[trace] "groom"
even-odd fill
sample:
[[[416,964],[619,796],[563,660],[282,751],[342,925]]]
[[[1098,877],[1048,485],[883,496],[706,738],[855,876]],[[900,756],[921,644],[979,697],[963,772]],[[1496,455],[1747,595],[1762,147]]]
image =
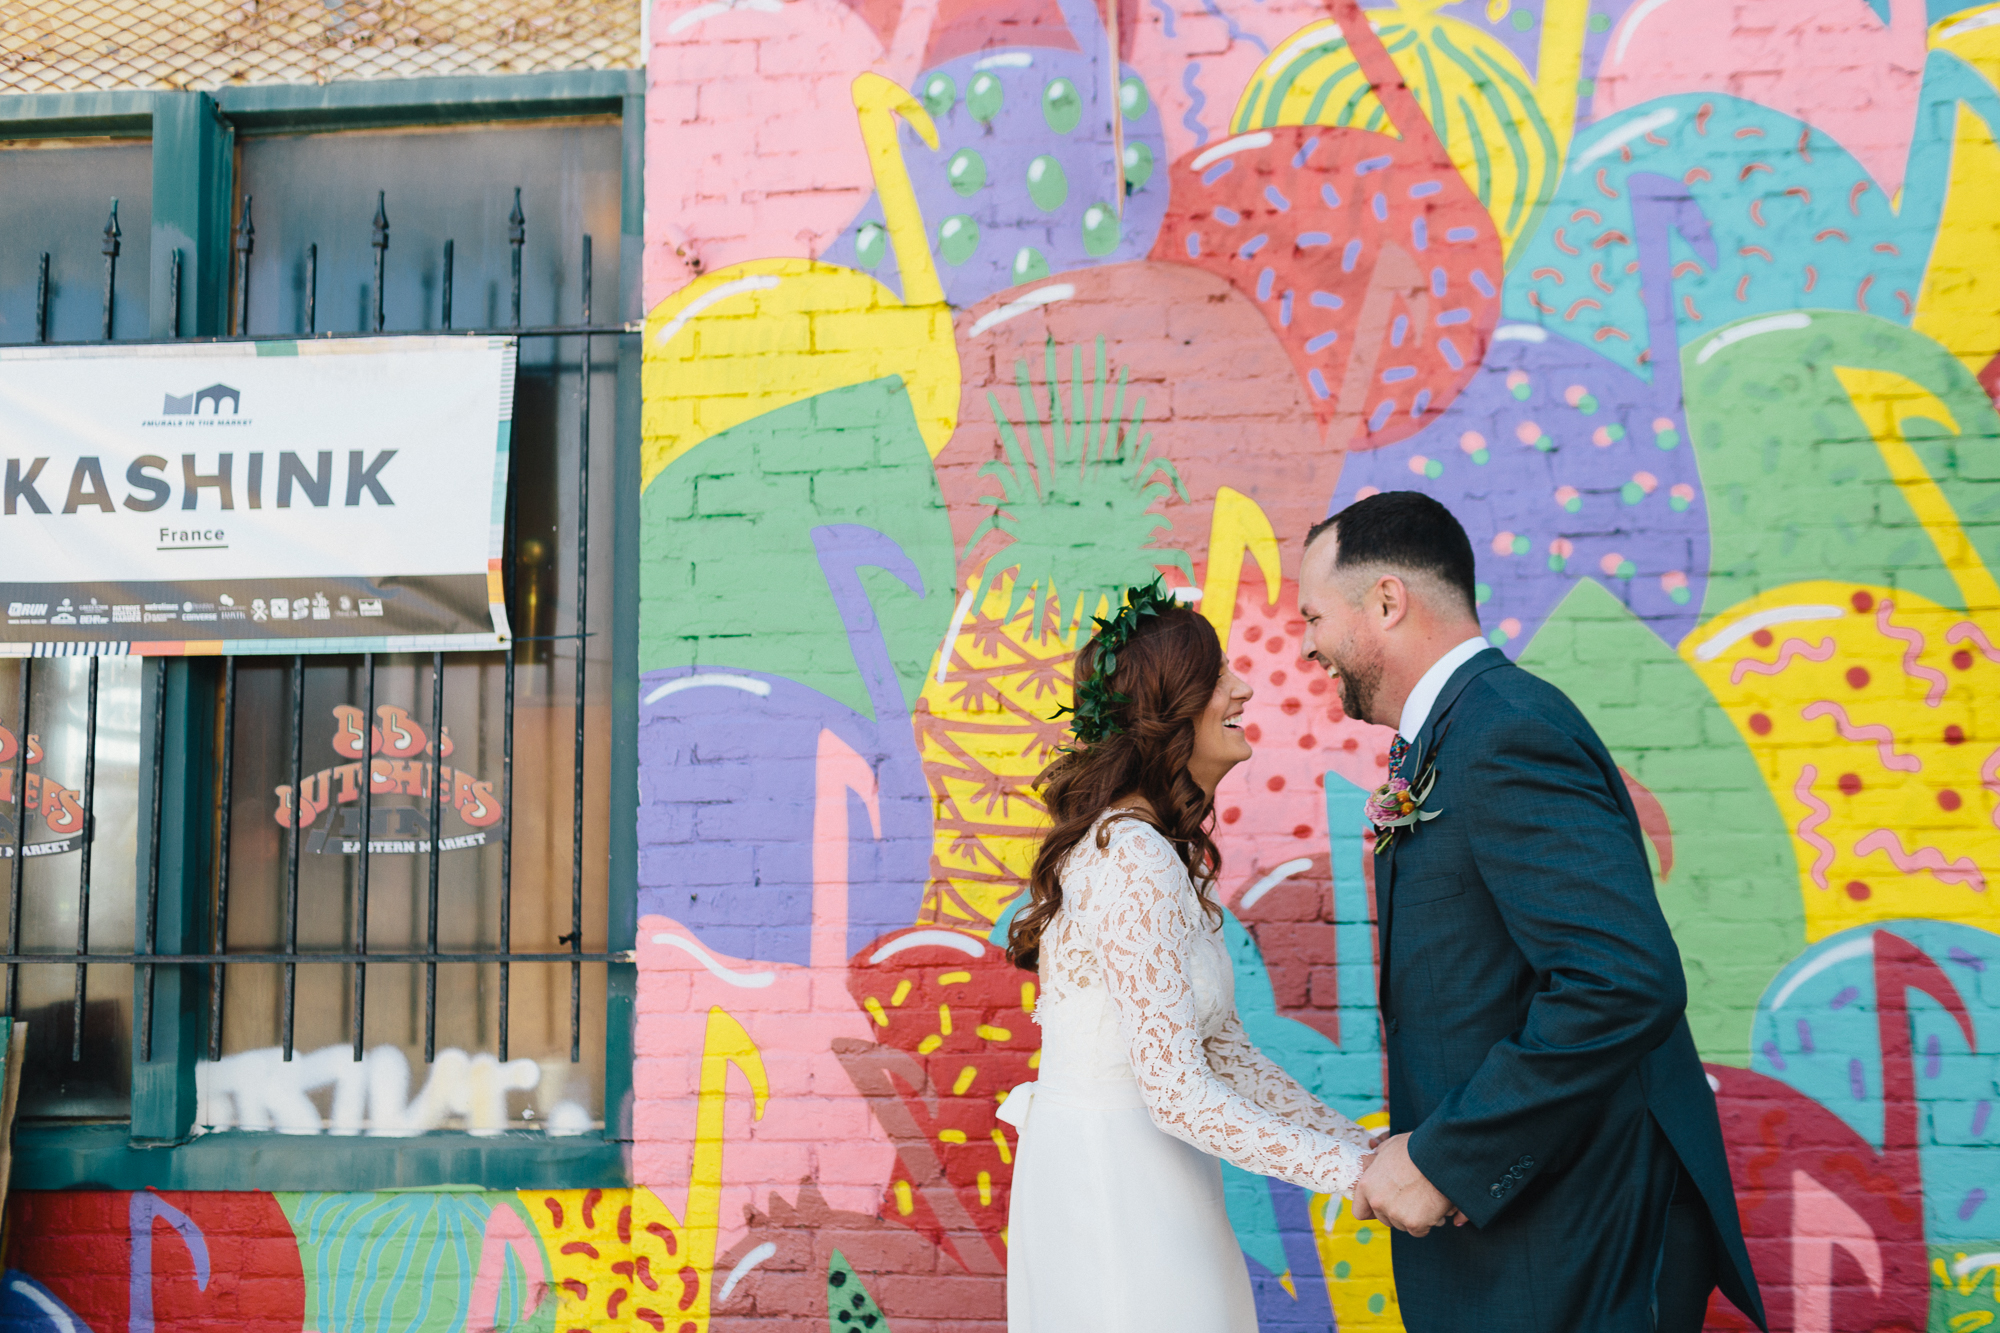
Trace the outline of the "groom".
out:
[[[1394,1263],[1403,1318],[1413,1333],[1472,1327],[1493,1333],[1698,1333],[1714,1287],[1763,1327],[1763,1310],[1740,1228],[1713,1095],[1684,1019],[1685,986],[1680,957],[1658,904],[1637,817],[1618,768],[1590,725],[1564,695],[1487,645],[1476,620],[1473,552],[1460,523],[1437,501],[1416,492],[1387,492],[1359,500],[1308,533],[1300,588],[1308,654],[1336,680],[1348,715],[1397,728],[1389,776],[1407,779],[1428,818],[1379,832],[1375,870],[1391,1131],[1353,1193],[1353,1214],[1395,1227]]]

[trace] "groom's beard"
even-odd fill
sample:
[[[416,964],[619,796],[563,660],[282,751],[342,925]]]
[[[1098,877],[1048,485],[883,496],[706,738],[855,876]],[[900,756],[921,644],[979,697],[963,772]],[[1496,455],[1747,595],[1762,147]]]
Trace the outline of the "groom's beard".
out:
[[[1371,714],[1373,702],[1380,685],[1383,669],[1379,656],[1364,660],[1351,656],[1351,645],[1347,645],[1349,653],[1336,654],[1334,665],[1341,678],[1341,704],[1348,717],[1366,722],[1373,721]]]

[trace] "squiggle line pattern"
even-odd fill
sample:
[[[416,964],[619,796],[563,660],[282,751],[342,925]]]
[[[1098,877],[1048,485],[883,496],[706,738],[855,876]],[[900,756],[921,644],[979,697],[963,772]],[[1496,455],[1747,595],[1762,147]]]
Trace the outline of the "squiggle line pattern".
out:
[[[2000,796],[2000,749],[1996,749],[1986,759],[1982,765],[1980,776],[1982,784],[1988,791]],[[1996,828],[2000,828],[2000,803],[1996,805],[1990,816],[1992,822]]]
[[[1931,682],[1925,701],[1928,706],[1935,708],[1943,702],[1948,686],[1948,681],[1944,674],[1936,668],[1923,665],[1920,660],[1925,644],[1925,639],[1921,632],[1909,627],[1896,627],[1889,622],[1895,603],[1885,598],[1878,603],[1876,621],[1878,632],[1905,644],[1902,662],[1904,673],[1911,678]]]
[[[1177,38],[1174,11],[1162,0],[1152,0],[1153,7],[1161,14],[1164,34],[1170,41]]]
[[[1256,46],[1261,53],[1268,56],[1270,48],[1260,37],[1244,28],[1231,16],[1224,12],[1216,0],[1203,0],[1204,7],[1210,15],[1220,20],[1226,25],[1228,35],[1231,41],[1242,40]]]
[[[1200,61],[1191,61],[1184,69],[1182,79],[1183,88],[1192,101],[1182,118],[1184,126],[1195,136],[1195,146],[1200,147],[1207,143],[1210,134],[1199,115],[1205,106],[1207,98],[1197,85],[1196,80],[1201,68]]]
[[[1905,851],[1898,836],[1890,830],[1879,829],[1855,843],[1856,855],[1865,856],[1880,852],[1887,854],[1898,870],[1906,874],[1921,871],[1928,872],[1943,883],[1969,884],[1976,892],[1986,892],[1986,883],[1976,863],[1967,856],[1948,861],[1941,851],[1933,847],[1921,847],[1913,853]]]
[[[1806,706],[1802,711],[1802,717],[1809,721],[1826,716],[1832,717],[1839,736],[1850,741],[1875,741],[1882,767],[1896,771],[1915,773],[1923,770],[1922,761],[1913,754],[1898,754],[1894,747],[1895,734],[1884,724],[1856,724],[1850,721],[1844,708],[1838,703],[1822,700]]]
[[[1780,649],[1777,659],[1769,664],[1750,656],[1736,661],[1731,672],[1731,685],[1738,685],[1750,674],[1773,676],[1781,673],[1797,658],[1803,658],[1820,664],[1833,657],[1836,647],[1833,637],[1824,637],[1815,649],[1798,638],[1787,638]]]
[[[1969,621],[1953,626],[1947,631],[1945,636],[1947,643],[1958,643],[1962,641],[1968,641],[1978,648],[1989,661],[2000,662],[2000,649],[1996,649],[1979,626]]]
[[[1794,788],[1794,797],[1808,807],[1811,812],[1796,825],[1796,832],[1799,838],[1815,849],[1816,855],[1811,871],[1814,882],[1822,890],[1829,888],[1826,871],[1833,865],[1836,853],[1834,846],[1818,829],[1831,815],[1830,806],[1813,792],[1813,785],[1817,777],[1815,765],[1805,764]]]

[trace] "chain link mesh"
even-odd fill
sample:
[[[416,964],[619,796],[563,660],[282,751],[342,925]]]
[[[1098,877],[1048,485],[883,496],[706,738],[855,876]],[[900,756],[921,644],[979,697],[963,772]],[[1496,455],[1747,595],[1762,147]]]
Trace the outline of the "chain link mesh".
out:
[[[640,0],[516,0],[501,6],[486,0],[0,0],[0,91],[24,93],[112,89],[205,89],[229,85],[634,67],[640,63]]]

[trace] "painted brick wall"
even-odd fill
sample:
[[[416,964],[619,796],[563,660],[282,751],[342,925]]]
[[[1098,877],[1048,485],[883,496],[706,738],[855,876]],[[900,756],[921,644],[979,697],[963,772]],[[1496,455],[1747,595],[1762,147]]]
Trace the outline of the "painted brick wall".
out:
[[[1382,1114],[1369,866],[1359,804],[1385,767],[1387,732],[1350,720],[1298,652],[1297,540],[1308,523],[1371,489],[1422,488],[1450,504],[1474,535],[1488,635],[1586,710],[1627,773],[1690,978],[1690,1017],[1713,1079],[1774,1328],[1978,1330],[2000,1315],[1999,939],[1988,877],[2000,872],[2000,534],[2000,362],[2000,7],[1903,0],[1411,0],[1379,10],[1287,0],[669,0],[651,14],[642,569],[640,989],[632,1190],[384,1195],[25,1195],[14,1200],[0,1319],[34,1329],[242,1326],[320,1329],[999,1330],[1013,1136],[993,1111],[1035,1067],[1032,983],[991,942],[1034,849],[1033,776],[1052,753],[1081,611],[1157,571],[1198,598],[1252,685],[1256,753],[1218,801],[1239,1005],[1260,1045],[1355,1117]],[[1400,1328],[1385,1234],[1318,1196],[1230,1171],[1227,1196],[1266,1328]]]

